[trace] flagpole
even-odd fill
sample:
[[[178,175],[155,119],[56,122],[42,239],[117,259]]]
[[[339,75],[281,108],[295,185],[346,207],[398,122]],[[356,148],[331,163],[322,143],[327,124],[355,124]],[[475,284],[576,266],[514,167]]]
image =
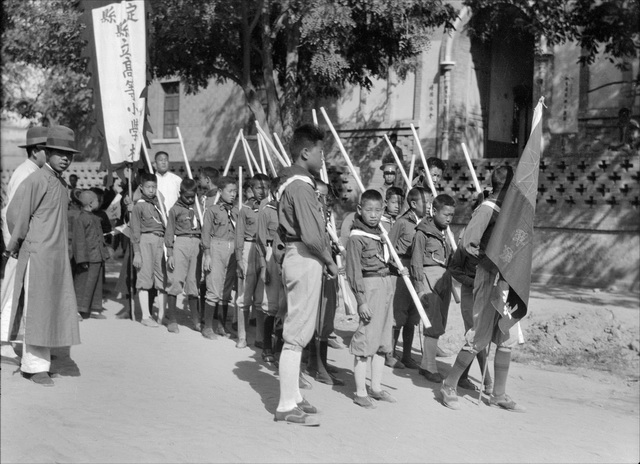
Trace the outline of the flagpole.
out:
[[[411,159],[409,173],[409,178],[410,182],[408,183],[407,190],[407,196],[409,191],[412,187],[411,183],[413,179],[415,164],[416,157],[415,153],[413,153]]]
[[[414,288],[408,275],[404,273],[405,268],[388,236],[386,230],[382,224],[378,224],[382,237],[386,241],[390,253],[402,277],[426,329],[432,326],[425,312],[419,297]],[[324,108],[321,106],[320,110],[338,145],[339,149],[345,160],[361,192],[365,191],[364,186],[353,165],[342,143]]]
[[[268,163],[274,177],[277,177],[277,172],[270,154],[269,155],[269,150],[265,140],[264,137],[261,132],[257,132],[259,133],[257,134],[259,143],[262,144]]]

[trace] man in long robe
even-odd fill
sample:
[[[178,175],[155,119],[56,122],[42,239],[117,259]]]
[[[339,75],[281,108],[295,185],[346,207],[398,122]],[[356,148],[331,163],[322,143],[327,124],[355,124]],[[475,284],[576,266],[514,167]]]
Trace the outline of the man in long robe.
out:
[[[51,348],[66,347],[80,343],[77,307],[68,252],[67,209],[68,205],[67,186],[61,175],[70,165],[75,150],[75,136],[72,130],[63,126],[51,126],[48,131],[45,148],[46,164],[21,184],[8,208],[7,218],[11,239],[7,246],[7,252],[18,258],[11,318],[9,327],[11,340],[23,339],[24,345],[21,367],[22,375],[40,385],[50,386],[54,384],[50,376]]]
[[[28,156],[26,160],[16,168],[11,176],[8,184],[6,201],[1,211],[3,240],[7,245],[11,238],[6,220],[7,209],[19,186],[24,180],[43,166],[46,160],[44,149],[46,143],[48,128],[39,126],[27,129],[26,144],[19,147],[25,148]],[[4,343],[9,341],[9,319],[12,305],[17,259],[6,255],[6,262],[1,290],[1,307],[0,340],[3,344],[2,350],[3,356],[14,357],[15,355],[12,348]]]

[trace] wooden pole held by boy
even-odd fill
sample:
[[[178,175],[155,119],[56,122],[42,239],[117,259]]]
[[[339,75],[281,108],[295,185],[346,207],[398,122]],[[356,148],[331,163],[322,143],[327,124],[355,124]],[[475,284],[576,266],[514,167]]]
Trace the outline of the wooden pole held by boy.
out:
[[[327,123],[350,170],[350,171],[362,193],[366,190],[351,161],[344,147],[324,108],[322,106],[320,110]],[[411,295],[413,301],[425,327],[431,327],[431,324],[425,312],[419,297],[416,292],[408,275],[402,274],[402,277]],[[401,273],[405,269],[394,247],[389,238],[388,234],[382,225],[383,224],[379,224],[382,236],[388,246],[391,255],[397,268]]]

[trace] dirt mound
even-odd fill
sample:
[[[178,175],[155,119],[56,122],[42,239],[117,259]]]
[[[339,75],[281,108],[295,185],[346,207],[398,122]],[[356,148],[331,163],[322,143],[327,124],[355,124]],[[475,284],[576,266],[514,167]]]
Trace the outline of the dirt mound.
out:
[[[542,363],[570,366],[577,366],[608,371],[621,376],[637,380],[640,363],[640,343],[637,328],[622,321],[611,311],[606,308],[595,308],[587,310],[580,310],[573,312],[556,314],[551,316],[532,314],[528,316],[527,343],[516,351],[515,358],[522,362],[538,361]]]

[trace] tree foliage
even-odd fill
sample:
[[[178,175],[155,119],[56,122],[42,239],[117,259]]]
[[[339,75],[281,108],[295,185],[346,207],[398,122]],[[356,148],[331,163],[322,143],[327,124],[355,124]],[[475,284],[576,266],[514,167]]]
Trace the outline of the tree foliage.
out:
[[[219,81],[231,80],[243,89],[249,107],[257,119],[268,123],[274,130],[289,132],[302,111],[302,102],[319,97],[338,94],[348,82],[369,88],[373,78],[386,78],[389,67],[396,64],[405,64],[424,49],[434,28],[442,26],[449,27],[456,16],[455,9],[441,0],[248,0],[240,2],[217,0],[161,0],[154,2],[152,60],[154,74],[159,77],[179,75],[193,92],[204,86],[213,78]],[[261,103],[266,99],[266,114]]]
[[[75,3],[64,0],[4,0],[3,5],[2,24],[2,106],[4,110],[12,111],[39,124],[47,123],[68,125],[77,132],[82,145],[86,146],[93,121],[91,91],[88,87],[89,78],[85,70],[86,62],[81,56],[83,42],[80,38],[83,26],[80,20],[81,13]]]
[[[612,62],[623,68],[627,68],[640,54],[640,2],[636,0],[604,0],[600,1],[588,0],[547,0],[541,1],[519,0],[465,0],[464,4],[470,7],[473,15],[470,24],[470,33],[481,39],[489,39],[499,32],[499,28],[508,14],[513,28],[538,38],[544,36],[550,45],[560,44],[571,41],[575,42],[584,50],[579,61],[584,64],[592,64],[600,52]],[[514,10],[520,13],[515,16],[511,14]]]

